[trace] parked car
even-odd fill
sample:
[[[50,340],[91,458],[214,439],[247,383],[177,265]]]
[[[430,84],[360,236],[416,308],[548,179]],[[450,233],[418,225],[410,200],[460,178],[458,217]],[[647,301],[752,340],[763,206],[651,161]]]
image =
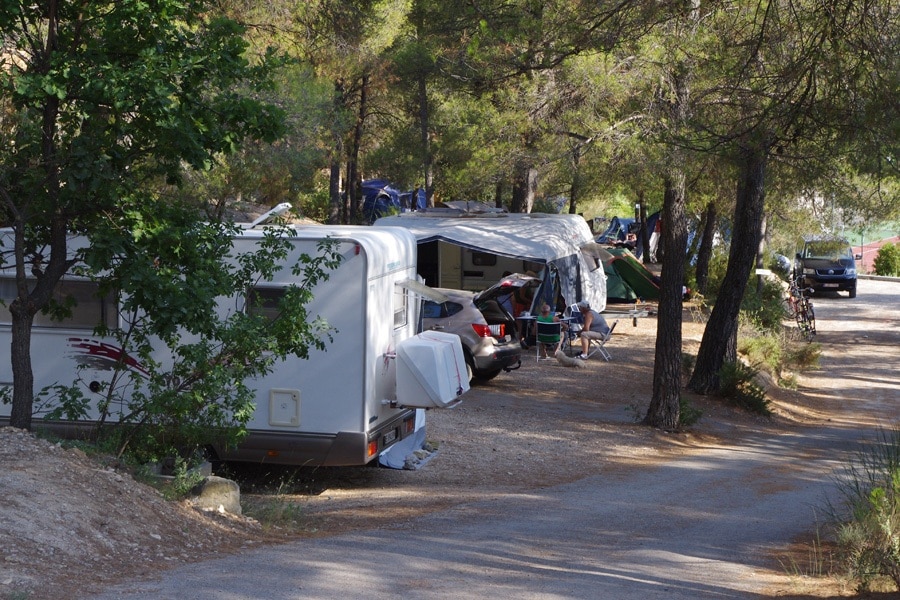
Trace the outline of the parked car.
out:
[[[511,294],[510,286],[531,284],[534,278],[521,276],[513,284],[509,278],[483,292],[475,292],[442,288],[428,288],[433,292],[426,297],[423,312],[423,330],[438,330],[458,335],[461,340],[470,380],[489,381],[502,372],[514,370],[520,367],[522,350],[513,316],[496,298]]]
[[[806,288],[812,288],[815,293],[826,291],[847,291],[850,298],[856,298],[857,282],[857,273],[855,260],[862,258],[858,255],[855,257],[847,240],[838,238],[810,238],[805,241],[803,250],[796,255],[799,272],[802,277],[802,285]]]

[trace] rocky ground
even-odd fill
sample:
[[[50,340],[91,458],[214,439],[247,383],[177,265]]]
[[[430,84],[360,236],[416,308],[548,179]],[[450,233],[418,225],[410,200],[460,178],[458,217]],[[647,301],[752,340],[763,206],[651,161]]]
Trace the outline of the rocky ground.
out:
[[[700,442],[735,437],[757,428],[794,428],[829,417],[806,393],[772,389],[776,417],[769,419],[748,415],[709,398],[690,397],[691,404],[705,412],[700,422],[682,433],[663,432],[638,425],[650,399],[655,318],[638,320],[622,319],[609,346],[614,358],[610,364],[594,357],[585,369],[569,369],[553,361],[537,362],[528,354],[520,371],[502,375],[489,384],[474,388],[459,407],[428,414],[428,438],[439,450],[417,471],[368,468],[248,471],[238,468],[227,474],[241,480],[244,514],[272,515],[273,507],[281,509],[275,526],[263,526],[257,519],[197,511],[189,502],[167,502],[155,491],[102,461],[10,428],[0,430],[0,599],[83,598],[111,583],[139,578],[181,562],[198,561],[251,546],[305,536],[325,536],[353,528],[370,528],[411,520],[419,515],[467,502],[559,484],[603,471],[610,475],[685,452],[693,452]],[[695,351],[704,327],[686,310],[684,333],[686,350]]]

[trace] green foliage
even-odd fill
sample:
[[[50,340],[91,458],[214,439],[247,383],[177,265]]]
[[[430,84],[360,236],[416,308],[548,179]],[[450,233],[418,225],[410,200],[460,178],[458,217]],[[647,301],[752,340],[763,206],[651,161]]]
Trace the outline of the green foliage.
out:
[[[724,279],[728,264],[728,255],[720,249],[714,250],[710,261],[708,277],[708,291],[706,295],[707,302],[711,305],[715,304],[716,297]]]
[[[32,321],[34,310],[61,316],[71,307],[51,301],[58,281],[81,261],[83,250],[70,247],[71,234],[92,236],[97,229],[135,226],[134,236],[141,238],[147,225],[164,231],[166,225],[148,216],[147,223],[118,218],[142,205],[150,216],[156,201],[148,191],[150,181],[180,182],[184,168],[209,169],[222,155],[233,153],[247,138],[272,142],[283,131],[284,113],[279,107],[261,101],[258,95],[270,89],[270,71],[277,62],[270,54],[259,54],[256,65],[248,63],[242,26],[221,16],[205,1],[112,2],[103,0],[84,4],[11,2],[0,5],[0,31],[4,40],[4,62],[4,76],[0,82],[0,139],[1,220],[16,231],[13,259],[17,272],[34,280],[21,282],[10,310],[17,325]],[[151,306],[155,287],[172,288],[180,257],[162,252],[166,259],[156,280],[145,264],[134,273],[147,287],[143,299]],[[25,428],[31,425],[33,392],[24,386],[15,387],[10,422]],[[167,308],[171,323],[208,310],[208,303],[194,305],[182,298]],[[172,245],[188,255],[204,252],[213,239],[194,230],[190,239]],[[214,269],[207,269],[210,280],[199,277],[191,281],[198,286],[222,284]],[[27,341],[13,335],[13,354],[26,352]],[[17,381],[28,376],[20,361],[12,360]],[[142,288],[134,278],[128,285],[139,296]],[[175,326],[163,332],[172,341]],[[96,272],[110,266],[93,263]]]
[[[148,473],[145,478],[147,482],[157,488],[167,500],[180,500],[188,497],[204,481],[205,477],[196,466],[202,462],[192,457],[175,456],[171,460],[171,475],[164,478],[152,473]]]
[[[696,424],[702,418],[703,412],[702,410],[692,405],[688,399],[683,396],[679,397],[679,426],[684,427],[690,426]]]
[[[753,378],[759,373],[758,369],[739,362],[725,362],[718,373],[720,384],[719,395],[746,410],[765,416],[770,416],[769,402],[764,391],[760,386],[753,382]]]
[[[305,217],[321,223],[325,223],[328,217],[329,201],[329,196],[327,190],[321,190],[316,192],[301,195],[298,202],[299,212]]]
[[[762,293],[757,293],[756,279],[754,275],[742,300],[740,316],[742,323],[759,331],[772,332],[780,332],[782,328],[782,322],[784,318],[784,308],[783,299],[785,293],[783,287],[776,282],[768,279],[763,280]]]
[[[776,375],[780,372],[783,363],[782,354],[783,338],[772,334],[765,335],[745,336],[740,338],[738,342],[738,351],[747,358],[750,364],[759,365],[765,368],[768,372]]]
[[[805,369],[817,367],[821,356],[821,344],[817,343],[803,343],[790,346],[785,357],[785,364],[796,367],[800,369]]]
[[[862,448],[836,479],[842,502],[830,507],[837,540],[845,566],[865,591],[877,576],[885,576],[892,580],[896,591],[900,591],[900,428],[887,431],[883,430],[879,438]]]
[[[881,247],[874,261],[874,270],[877,275],[886,276],[900,276],[900,247],[891,243],[887,243]]]
[[[55,385],[41,390],[37,395],[35,401],[35,415],[44,412],[44,404],[50,407],[46,411],[45,419],[50,420],[78,420],[88,417],[88,402],[79,386],[71,386]]]

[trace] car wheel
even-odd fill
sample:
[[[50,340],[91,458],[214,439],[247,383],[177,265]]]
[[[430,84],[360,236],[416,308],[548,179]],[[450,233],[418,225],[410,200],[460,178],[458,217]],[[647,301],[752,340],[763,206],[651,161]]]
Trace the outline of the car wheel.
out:
[[[470,383],[473,381],[474,375],[474,360],[471,354],[468,350],[464,348],[464,360],[466,367],[467,378]]]
[[[855,286],[854,288],[850,289],[849,292],[849,298],[854,299],[852,298],[856,298],[857,294],[857,291]]]

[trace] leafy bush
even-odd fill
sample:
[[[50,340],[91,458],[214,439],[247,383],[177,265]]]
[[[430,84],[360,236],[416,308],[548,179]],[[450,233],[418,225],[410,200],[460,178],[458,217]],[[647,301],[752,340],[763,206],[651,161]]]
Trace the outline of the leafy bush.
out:
[[[874,261],[874,270],[877,275],[886,276],[900,276],[900,247],[891,243],[887,243],[881,247]]]
[[[821,344],[817,343],[803,343],[792,345],[786,352],[784,363],[801,369],[810,368],[818,366],[821,355]]]
[[[720,287],[724,279],[728,263],[728,253],[715,249],[711,258],[709,268],[707,290],[705,296],[706,300],[710,305],[714,304]],[[696,277],[692,272],[691,277]]]
[[[764,391],[760,386],[753,382],[753,378],[759,373],[758,369],[744,364],[739,362],[726,362],[719,371],[720,386],[719,391],[720,396],[749,411],[766,416],[770,416],[769,402]]]
[[[693,425],[699,421],[703,414],[702,410],[692,405],[689,400],[688,400],[682,396],[679,399],[680,410],[679,408],[679,426],[689,426]]]
[[[863,590],[869,589],[875,578],[887,576],[900,591],[900,427],[889,431],[882,431],[879,439],[863,448],[836,479],[842,501],[839,506],[830,505],[832,520],[836,528],[836,538],[844,564]]]
[[[783,287],[773,280],[765,280],[760,294],[756,294],[756,282],[754,277],[753,281],[748,285],[747,292],[742,300],[740,318],[742,323],[760,331],[777,332],[781,330],[784,313],[784,307],[783,300],[785,296]]]
[[[747,357],[748,361],[752,364],[759,365],[763,365],[769,373],[776,375],[780,373],[783,363],[783,342],[781,338],[777,336],[769,334],[770,335],[760,335],[741,338],[738,343],[738,351]]]
[[[180,457],[174,457],[168,465],[172,474],[166,479],[161,479],[150,473],[146,474],[145,481],[157,488],[167,500],[181,500],[191,495],[197,487],[204,481],[205,477],[196,466],[201,462],[198,458],[188,459]]]

